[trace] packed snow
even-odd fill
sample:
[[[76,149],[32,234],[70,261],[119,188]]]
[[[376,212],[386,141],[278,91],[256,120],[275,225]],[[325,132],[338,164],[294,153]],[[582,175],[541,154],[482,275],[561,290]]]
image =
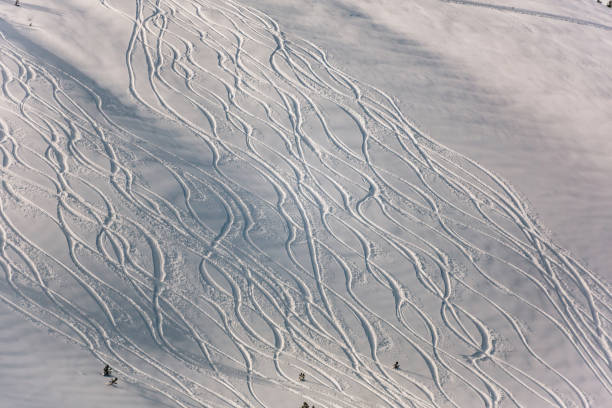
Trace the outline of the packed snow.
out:
[[[612,74],[612,9],[593,1],[512,0],[508,1],[356,0],[91,0],[23,1],[18,8],[9,0],[0,2],[0,175],[0,406],[17,407],[397,407],[601,407],[612,404],[610,248],[612,241],[612,142]],[[106,377],[101,370],[106,363],[113,369]]]

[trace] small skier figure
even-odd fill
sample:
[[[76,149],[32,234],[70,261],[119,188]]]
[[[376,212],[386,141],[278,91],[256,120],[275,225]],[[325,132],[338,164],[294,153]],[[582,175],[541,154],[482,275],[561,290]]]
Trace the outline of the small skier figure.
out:
[[[111,375],[112,371],[112,368],[107,364],[106,364],[103,370],[103,375],[107,377]]]
[[[398,370],[400,368],[399,363],[400,362],[396,361],[393,366],[394,369]]]
[[[301,372],[299,375],[299,380],[301,381],[305,381],[305,373]]]
[[[301,408],[309,408],[309,406],[307,402],[304,402]]]
[[[21,4],[20,5],[20,0],[16,0],[14,5],[16,6],[20,6]]]
[[[117,376],[116,378],[115,376],[112,380],[111,379],[107,385],[112,386],[116,385],[118,380]]]

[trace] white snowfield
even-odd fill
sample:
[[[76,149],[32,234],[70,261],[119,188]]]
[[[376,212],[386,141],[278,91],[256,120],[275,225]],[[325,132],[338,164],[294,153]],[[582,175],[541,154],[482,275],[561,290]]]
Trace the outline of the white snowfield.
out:
[[[12,0],[0,2],[0,272],[0,407],[301,407],[304,402],[314,407],[604,407],[612,402],[611,285],[550,239],[519,192],[503,179],[475,161],[448,148],[420,129],[393,96],[393,90],[370,86],[334,65],[324,47],[286,32],[269,14],[232,0],[100,0],[24,1],[18,9]],[[110,364],[119,384],[107,388],[102,365]],[[586,25],[574,22],[612,35],[611,24]],[[22,315],[51,334],[39,333]]]

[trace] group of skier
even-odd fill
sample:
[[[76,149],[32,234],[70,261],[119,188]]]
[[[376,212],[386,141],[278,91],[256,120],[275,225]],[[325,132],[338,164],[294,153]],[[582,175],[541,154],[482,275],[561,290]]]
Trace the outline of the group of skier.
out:
[[[301,371],[298,377],[301,382],[305,381],[305,373]],[[299,408],[315,408],[315,406],[308,406],[310,405],[306,402],[304,402],[302,406]],[[397,361],[393,364],[393,368],[396,370],[399,370],[400,368],[399,362]]]

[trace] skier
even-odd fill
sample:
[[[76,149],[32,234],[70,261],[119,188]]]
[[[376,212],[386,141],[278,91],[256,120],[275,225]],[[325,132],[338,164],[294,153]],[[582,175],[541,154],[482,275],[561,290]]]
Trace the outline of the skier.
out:
[[[301,381],[305,381],[305,373],[301,372],[299,375],[299,380]]]
[[[20,6],[21,4],[20,5],[20,0],[16,0],[15,2],[15,6]]]
[[[108,364],[106,364],[103,370],[103,375],[108,377],[109,376],[111,375],[112,369]]]
[[[400,362],[396,361],[393,366],[394,369],[398,370],[400,368],[399,363]]]
[[[304,402],[301,408],[309,408],[309,406],[307,402]]]
[[[106,385],[112,386],[116,385],[118,380],[118,379],[119,378],[115,377]]]

